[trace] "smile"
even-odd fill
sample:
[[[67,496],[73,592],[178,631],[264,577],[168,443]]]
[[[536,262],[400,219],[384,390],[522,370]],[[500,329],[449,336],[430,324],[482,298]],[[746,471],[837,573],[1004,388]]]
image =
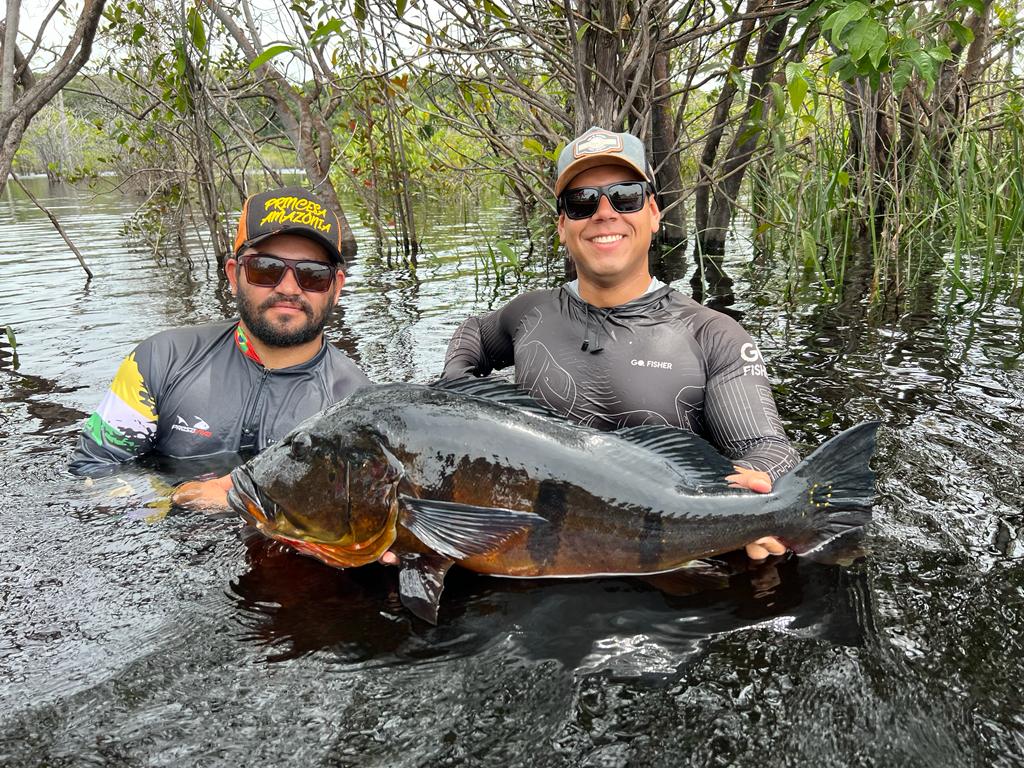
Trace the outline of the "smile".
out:
[[[593,242],[601,244],[614,243],[624,238],[624,235],[618,234],[613,234],[611,235],[603,235],[592,238]]]

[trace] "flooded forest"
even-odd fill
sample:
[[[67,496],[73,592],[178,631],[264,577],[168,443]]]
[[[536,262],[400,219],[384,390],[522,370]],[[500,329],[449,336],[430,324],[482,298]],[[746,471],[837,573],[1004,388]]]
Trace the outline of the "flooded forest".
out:
[[[8,0],[0,34],[0,441],[0,764],[7,766],[532,766],[1024,766],[1024,322],[1024,5],[1018,0],[722,0]],[[879,420],[874,517],[859,551],[833,563],[786,556],[743,567],[716,589],[622,577],[514,581],[452,570],[436,627],[402,611],[394,568],[333,569],[252,534],[236,516],[191,514],[166,503],[174,483],[225,467],[141,464],[90,486],[66,470],[83,425],[132,347],[158,331],[236,317],[225,274],[243,199],[268,187],[313,188],[340,219],[347,280],[326,334],[376,382],[432,382],[441,372],[448,340],[466,317],[497,309],[526,290],[560,286],[574,271],[556,228],[555,163],[566,143],[592,126],[639,136],[651,160],[662,223],[649,252],[651,274],[698,302],[737,319],[761,350],[783,427],[801,456],[855,423]]]

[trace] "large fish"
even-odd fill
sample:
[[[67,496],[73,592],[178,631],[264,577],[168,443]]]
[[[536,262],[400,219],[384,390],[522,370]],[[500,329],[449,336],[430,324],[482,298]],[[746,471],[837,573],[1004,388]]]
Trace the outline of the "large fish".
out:
[[[400,595],[407,609],[435,623],[445,573],[454,561],[471,571],[507,577],[567,577],[662,573],[688,567],[708,556],[735,550],[765,535],[775,535],[801,555],[867,523],[874,495],[874,475],[869,467],[878,422],[860,424],[829,440],[763,495],[729,487],[724,479],[734,467],[701,438],[673,427],[641,426],[605,433],[560,419],[511,385],[478,380],[437,386],[394,384],[365,388],[299,425],[284,439],[232,473],[231,506],[262,533],[336,567],[354,567],[373,562],[389,548],[401,557]]]

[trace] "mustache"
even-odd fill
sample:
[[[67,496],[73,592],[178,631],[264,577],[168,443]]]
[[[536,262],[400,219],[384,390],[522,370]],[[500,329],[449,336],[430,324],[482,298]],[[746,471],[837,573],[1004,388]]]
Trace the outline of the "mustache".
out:
[[[278,305],[284,305],[301,309],[311,320],[314,314],[312,307],[304,297],[299,296],[295,297],[278,294],[273,294],[259,305],[258,311],[264,311]]]

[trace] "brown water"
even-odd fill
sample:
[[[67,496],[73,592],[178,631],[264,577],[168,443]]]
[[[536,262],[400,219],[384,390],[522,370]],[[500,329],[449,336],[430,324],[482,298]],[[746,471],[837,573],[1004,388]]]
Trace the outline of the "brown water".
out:
[[[724,590],[689,594],[677,583],[655,587],[635,579],[511,583],[457,572],[450,577],[438,628],[412,619],[397,602],[395,572],[374,566],[341,573],[246,535],[237,520],[178,514],[162,518],[141,505],[154,472],[132,472],[128,496],[108,497],[109,484],[88,490],[63,471],[78,430],[132,344],[159,329],[228,316],[227,295],[197,251],[194,268],[127,249],[117,230],[134,201],[36,184],[33,190],[58,213],[97,275],[90,284],[48,222],[10,187],[0,206],[0,323],[16,330],[19,368],[0,336],[0,616],[0,766],[644,766],[717,765],[1024,766],[1024,492],[1024,350],[1019,287],[999,279],[970,296],[952,287],[940,262],[931,267],[933,278],[901,305],[871,306],[857,289],[871,277],[854,273],[844,302],[827,304],[783,265],[740,244],[723,262],[732,281],[702,282],[702,299],[741,317],[768,359],[786,427],[804,451],[864,418],[884,420],[876,462],[880,496],[864,559],[847,568],[784,560],[740,575]],[[498,285],[483,271],[483,238],[517,238],[513,215],[496,209],[433,221],[416,271],[367,255],[354,267],[332,336],[377,380],[429,380],[438,373],[449,334],[463,317],[501,304],[522,288],[551,284],[558,277],[535,262],[521,284]],[[664,273],[689,293],[692,267],[682,258]]]

